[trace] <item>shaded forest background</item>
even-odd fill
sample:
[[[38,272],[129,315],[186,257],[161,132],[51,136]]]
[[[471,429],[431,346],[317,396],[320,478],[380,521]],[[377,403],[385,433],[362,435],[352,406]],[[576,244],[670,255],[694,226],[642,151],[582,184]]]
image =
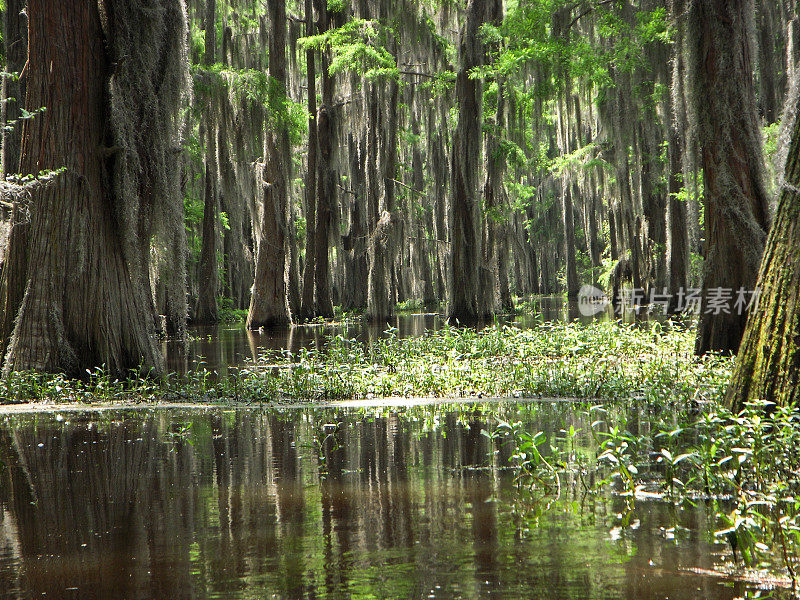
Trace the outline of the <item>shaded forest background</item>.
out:
[[[381,321],[403,306],[442,310],[464,324],[514,310],[514,298],[563,293],[575,299],[582,284],[596,284],[616,298],[624,286],[677,298],[688,287],[753,288],[779,185],[782,110],[795,71],[797,10],[793,1],[566,0],[303,0],[139,0],[98,28],[113,51],[109,72],[114,140],[104,152],[127,157],[129,175],[115,175],[114,190],[119,197],[138,196],[132,255],[141,267],[142,313],[154,315],[151,330],[183,337],[187,322],[210,323],[246,314],[249,328],[334,317],[334,307]],[[39,1],[5,0],[4,37],[3,169],[6,177],[19,172],[57,179],[61,164],[25,161],[22,138],[53,111],[28,90],[28,14],[33,22]],[[0,353],[13,354],[12,332],[26,284],[14,281],[14,231],[23,232],[31,218],[24,187],[3,200]],[[698,350],[736,350],[745,324],[725,315],[701,327]],[[127,90],[113,88],[115,74],[135,63],[142,77]],[[741,191],[749,210],[731,203],[709,211],[709,202]],[[729,185],[726,168],[738,161],[749,165],[750,174]],[[743,221],[721,233],[714,224],[734,213]],[[143,32],[126,35],[123,16]],[[131,363],[148,357],[142,349],[131,352]],[[127,155],[137,147],[137,164]]]

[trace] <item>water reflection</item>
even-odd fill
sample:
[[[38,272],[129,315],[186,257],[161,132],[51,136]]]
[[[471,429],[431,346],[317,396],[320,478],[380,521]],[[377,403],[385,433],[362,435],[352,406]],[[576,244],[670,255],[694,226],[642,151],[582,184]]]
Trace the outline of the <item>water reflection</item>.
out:
[[[703,505],[681,511],[658,503],[639,506],[631,528],[616,530],[622,503],[602,498],[576,511],[579,496],[568,494],[534,522],[506,467],[509,450],[481,433],[493,427],[494,417],[474,408],[446,410],[430,407],[376,415],[329,409],[280,412],[151,410],[138,412],[7,417],[0,426],[0,598],[191,599],[200,598],[363,599],[433,598],[729,599],[743,596],[748,588],[686,573],[688,567],[710,568],[724,548],[710,544],[712,527]],[[504,419],[520,418],[531,431],[581,424],[578,416],[553,404],[496,407]],[[678,530],[677,541],[667,534]]]

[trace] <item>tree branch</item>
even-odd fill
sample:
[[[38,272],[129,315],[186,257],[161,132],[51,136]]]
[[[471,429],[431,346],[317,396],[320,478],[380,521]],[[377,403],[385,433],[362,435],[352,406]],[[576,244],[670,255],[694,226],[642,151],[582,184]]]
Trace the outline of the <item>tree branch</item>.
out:
[[[436,75],[431,74],[422,72],[402,70],[397,73],[403,75],[427,77],[425,78],[435,79]]]
[[[397,180],[392,178],[386,177],[386,181],[389,181],[399,185],[421,196],[426,196],[425,193],[412,187]]]
[[[597,4],[587,9],[574,18],[567,28],[567,30],[571,29],[579,20],[601,6],[613,3],[616,0],[602,0]]]
[[[345,187],[339,183],[337,183],[337,185],[342,191],[355,197],[357,194],[353,191]]]

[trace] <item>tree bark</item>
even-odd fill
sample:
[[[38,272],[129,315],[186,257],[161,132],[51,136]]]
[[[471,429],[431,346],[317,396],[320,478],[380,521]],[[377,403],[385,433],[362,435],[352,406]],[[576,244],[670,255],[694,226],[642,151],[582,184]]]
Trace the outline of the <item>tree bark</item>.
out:
[[[575,231],[572,190],[572,186],[567,182],[562,182],[562,189],[561,193],[562,201],[562,214],[564,234],[565,267],[566,273],[566,290],[567,298],[571,300],[576,299],[579,291],[579,287],[577,275],[576,260]]]
[[[366,198],[365,132],[359,140],[354,133],[350,133],[348,142],[350,158],[350,172],[352,180],[352,189],[354,196],[351,203],[350,216],[350,230],[347,237],[343,240],[345,253],[347,252],[347,270],[343,295],[343,307],[347,310],[364,310],[367,306],[368,268],[366,240],[368,228],[368,222]]]
[[[25,98],[25,79],[23,71],[27,56],[27,23],[23,11],[26,4],[25,0],[6,0],[6,7],[4,15],[4,43],[6,51],[6,70],[10,73],[18,75],[18,79],[2,77],[2,121],[5,125],[18,120],[21,114],[19,107],[23,105]],[[18,121],[11,130],[4,130],[2,134],[2,145],[1,166],[3,177],[18,171],[19,167],[22,126]]]
[[[479,178],[482,171],[481,161],[483,136],[482,125],[483,85],[479,80],[471,77],[471,70],[484,63],[485,58],[479,30],[483,24],[494,20],[502,7],[502,3],[495,0],[470,0],[467,7],[466,23],[461,33],[455,89],[455,94],[458,101],[458,122],[454,136],[451,172],[452,213],[451,217],[452,245],[449,260],[451,265],[448,284],[448,311],[451,318],[463,323],[470,323],[492,317],[493,307],[484,305],[486,296],[481,291],[481,269],[483,265],[483,239],[484,217],[479,196]]]
[[[285,124],[278,124],[276,130],[265,133],[264,205],[260,238],[258,245],[254,283],[246,326],[249,330],[264,327],[285,326],[291,322],[286,285],[286,235],[290,150],[289,134]],[[285,0],[273,0],[268,5],[272,34],[269,38],[269,75],[285,92],[287,80],[286,73],[286,44],[287,24]]]
[[[31,268],[27,269],[25,293],[4,363],[4,372],[19,370],[61,371],[73,376],[85,375],[85,369],[104,365],[115,377],[127,374],[128,370],[139,367],[154,374],[162,373],[165,366],[155,343],[152,301],[140,284],[147,276],[147,265],[129,251],[142,243],[137,234],[146,225],[121,221],[120,216],[142,208],[123,204],[147,198],[126,198],[110,185],[121,163],[104,150],[113,139],[109,111],[109,81],[115,74],[108,50],[116,25],[113,7],[102,5],[108,21],[102,24],[98,2],[86,0],[64,0],[57,3],[29,0],[29,47],[27,108],[47,106],[47,113],[26,122],[23,132],[21,169],[30,173],[65,167],[65,171],[55,182],[34,192],[28,250]],[[147,189],[149,180],[140,182]],[[145,163],[144,172],[153,166]]]
[[[684,65],[682,51],[682,39],[684,27],[682,17],[685,7],[684,0],[670,0],[670,12],[673,25],[678,34],[671,58],[671,84],[672,93],[666,98],[667,113],[670,125],[668,129],[668,145],[669,173],[667,211],[667,238],[666,259],[668,292],[671,297],[666,311],[671,315],[678,312],[677,299],[681,289],[686,290],[688,286],[689,260],[689,231],[687,225],[687,206],[678,196],[683,186],[683,168],[685,161],[683,154],[685,143],[686,114],[683,89],[684,75]]]
[[[204,207],[200,264],[200,277],[197,303],[194,313],[194,322],[203,324],[219,322],[217,299],[219,289],[217,255],[217,223],[218,201],[217,187],[218,177],[216,139],[216,125],[213,118],[214,110],[213,92],[210,92],[205,113],[206,117],[204,125],[206,144],[205,150]],[[205,16],[205,62],[207,66],[213,65],[215,61],[216,41],[216,0],[207,0]]]
[[[27,244],[29,225],[27,211],[19,206],[11,211],[7,246],[0,276],[0,362],[3,357],[24,292],[27,267]],[[4,42],[6,49],[6,69],[13,73],[22,73],[27,56],[27,23],[22,11],[26,4],[26,0],[7,0],[4,22]],[[21,113],[19,109],[25,102],[25,76],[21,75],[17,82],[7,77],[2,77],[2,122],[7,125],[11,121],[18,119]],[[13,130],[2,132],[2,152],[0,159],[3,178],[19,170],[22,123],[17,123]]]
[[[487,243],[485,250],[482,288],[485,295],[483,302],[485,306],[490,306],[493,310],[500,306],[504,309],[509,308],[501,302],[501,281],[505,275],[505,287],[507,292],[507,273],[501,273],[501,247],[504,243],[502,232],[506,215],[503,182],[507,160],[500,147],[501,136],[505,129],[505,98],[504,81],[497,80],[497,106],[493,127],[491,127],[486,146],[486,181],[484,187],[484,202],[488,213],[486,221]]]
[[[329,239],[332,217],[332,205],[334,201],[336,190],[335,174],[332,167],[333,139],[335,134],[334,115],[334,109],[324,104],[317,112],[317,128],[318,151],[317,156],[318,168],[317,191],[317,227],[315,261],[315,287],[316,315],[325,318],[330,318],[334,316],[330,282]]]
[[[369,257],[370,261],[366,318],[373,321],[382,321],[390,318],[394,312],[394,305],[398,298],[398,294],[405,295],[399,288],[401,283],[399,269],[395,269],[395,259],[400,252],[395,241],[397,231],[401,224],[396,212],[395,199],[396,195],[394,181],[397,177],[397,114],[399,94],[399,87],[397,81],[388,81],[384,93],[388,94],[380,120],[382,136],[382,145],[376,142],[370,146],[380,154],[380,169],[373,174],[379,178],[373,182],[375,194],[382,187],[384,193],[376,211],[374,206],[373,211],[378,218],[370,237]]]
[[[10,228],[6,251],[0,274],[0,337],[0,359],[3,358],[14,328],[14,324],[24,295],[27,282],[28,258],[28,242],[30,227],[29,208],[16,203],[11,212]]]
[[[300,320],[305,321],[313,318],[316,312],[315,297],[315,277],[316,263],[317,211],[316,205],[317,201],[316,187],[317,167],[317,110],[315,53],[314,49],[307,49],[306,54],[309,122],[308,149],[308,159],[306,167],[305,196],[306,204],[306,242],[302,284]],[[313,20],[313,5],[312,0],[305,0],[306,24],[306,36],[314,35],[315,31]]]
[[[670,300],[667,310],[671,315],[679,312],[676,303],[680,290],[686,290],[688,286],[689,250],[689,238],[687,224],[686,206],[678,196],[682,186],[680,178],[681,170],[680,142],[676,131],[671,128],[668,152],[670,163],[669,194],[667,209],[667,220],[668,224],[666,256],[667,260],[667,281]]]
[[[692,0],[689,6],[688,25],[689,67],[692,108],[697,120],[705,187],[707,246],[703,296],[707,299],[710,291],[721,288],[735,292],[741,288],[754,289],[769,224],[767,195],[762,180],[763,159],[761,133],[757,116],[750,29],[754,9],[752,0]],[[708,312],[705,301],[697,333],[696,353],[703,354],[713,351],[733,353],[737,351],[746,325],[747,315]]]
[[[381,170],[379,166],[379,133],[382,129],[383,115],[380,110],[377,84],[369,84],[367,107],[367,120],[368,124],[366,158],[368,219],[370,230],[367,244],[368,256],[367,317],[373,320],[384,318],[389,314],[389,300],[390,288],[389,284],[390,268],[386,260],[386,252],[380,250],[379,246],[386,244],[390,219],[384,217],[381,210],[380,193],[383,183]]]
[[[740,411],[748,401],[761,400],[785,406],[797,404],[800,400],[800,122],[797,116],[800,105],[800,97],[795,90],[791,115],[791,143],[785,171],[785,181],[775,221],[767,243],[757,285],[760,292],[756,308],[751,311],[726,399],[733,411]]]
[[[316,222],[314,279],[315,291],[316,316],[333,319],[334,313],[331,292],[331,281],[329,252],[330,248],[330,232],[333,215],[332,211],[336,201],[336,176],[333,163],[337,132],[335,122],[336,110],[333,106],[334,100],[334,78],[330,71],[329,51],[323,51],[321,60],[322,104],[317,113],[317,124],[316,139],[317,143]],[[332,17],[326,3],[320,0],[316,0],[316,8],[320,19],[319,26],[320,33],[327,31],[334,25]]]

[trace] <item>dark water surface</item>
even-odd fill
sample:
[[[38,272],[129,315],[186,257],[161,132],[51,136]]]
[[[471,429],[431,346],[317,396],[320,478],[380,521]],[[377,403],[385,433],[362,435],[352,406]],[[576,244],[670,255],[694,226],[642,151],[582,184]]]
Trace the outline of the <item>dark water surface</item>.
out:
[[[560,428],[589,426],[568,403],[539,403],[474,407],[423,407],[364,411],[339,409],[265,410],[154,410],[0,416],[0,599],[42,598],[59,599],[491,599],[730,599],[753,596],[754,587],[686,571],[694,568],[711,569],[729,559],[726,547],[713,540],[714,521],[704,503],[682,509],[658,502],[638,503],[626,527],[621,520],[624,503],[614,496],[584,502],[565,476],[562,497],[547,508],[514,485],[514,474],[505,468],[511,450],[481,433],[492,429],[498,417],[521,420],[529,431],[542,430],[555,439]],[[578,436],[580,452],[593,452],[591,437]]]

